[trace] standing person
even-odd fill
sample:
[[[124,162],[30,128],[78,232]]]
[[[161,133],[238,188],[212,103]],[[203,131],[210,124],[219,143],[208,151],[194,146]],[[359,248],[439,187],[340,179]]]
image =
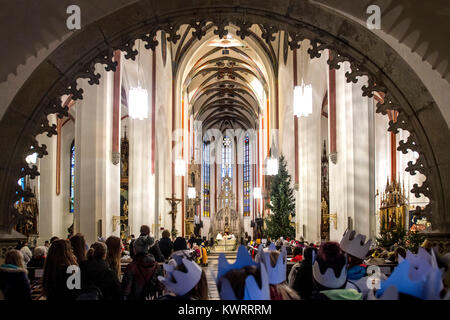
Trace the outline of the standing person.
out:
[[[118,281],[120,281],[121,271],[121,263],[122,247],[122,243],[120,238],[115,236],[111,236],[109,237],[108,237],[105,244],[106,244],[107,248],[107,255],[106,260],[109,266],[116,276]]]
[[[303,260],[302,248],[298,246],[295,246],[293,250],[293,257],[290,261],[295,263],[292,267],[288,277],[288,285],[292,288],[293,288],[296,276],[299,269],[301,265],[301,261]]]
[[[165,259],[169,259],[171,254],[172,254],[173,248],[173,243],[171,239],[170,238],[170,233],[168,230],[164,230],[162,233],[162,237],[159,242],[159,247]]]
[[[79,265],[83,264],[86,259],[86,246],[87,248],[86,242],[84,237],[81,233],[77,233],[77,234],[71,237],[70,241],[74,256],[77,258],[77,261]]]
[[[202,265],[203,267],[207,267],[208,265],[208,253],[206,248],[205,243],[202,243],[201,248],[202,256],[202,260],[201,258]]]
[[[373,241],[369,240],[365,243],[366,236],[358,234],[354,231],[346,230],[340,243],[340,246],[343,252],[347,253],[348,264],[347,271],[347,275],[348,279],[347,288],[353,288],[362,293],[364,298],[368,296],[369,289],[367,285],[367,265],[363,263]]]
[[[116,301],[121,300],[121,292],[120,283],[114,271],[110,269],[108,262],[106,261],[107,247],[105,243],[101,242],[95,242],[87,252],[87,259],[81,268],[81,275],[83,292],[92,292],[92,288],[100,290],[101,297],[96,297],[102,300],[109,301],[114,300]]]
[[[0,266],[0,292],[2,292],[5,300],[24,301],[31,301],[31,292],[30,285],[25,266],[23,255],[21,251],[12,249],[6,253],[5,262],[4,264]]]
[[[50,240],[50,245],[55,241],[60,239],[56,236],[53,236]]]
[[[151,253],[156,261],[159,262],[163,262],[165,261],[164,257],[161,252],[159,246],[157,245],[153,242],[152,245],[149,250],[150,250],[149,253]],[[145,236],[150,237],[150,230],[149,226],[145,225],[142,225],[140,229],[140,236],[147,237]],[[135,240],[133,240],[130,244],[130,256],[133,260],[134,256],[134,244]]]
[[[147,236],[141,236],[133,243],[134,256],[133,260],[127,267],[122,280],[122,290],[125,300],[147,300],[155,297],[160,290],[160,285],[157,278],[159,271],[159,265],[154,259],[153,255],[149,254],[149,249],[154,243],[154,239]]]
[[[77,259],[74,255],[69,240],[54,240],[49,249],[44,268],[43,281],[43,287],[47,300],[75,300],[81,290],[77,289],[69,289],[67,285],[67,278],[73,274],[67,273],[69,266],[78,266]]]
[[[316,255],[317,249],[313,247],[308,246],[303,249],[303,258],[298,269],[296,274],[294,277],[292,287],[299,295],[302,300],[310,300],[313,290],[313,276],[312,271],[313,259],[313,255]]]
[[[26,264],[31,260],[32,256],[33,256],[31,251],[28,246],[28,242],[27,241],[21,242],[21,240],[16,248],[16,249],[21,251],[22,252],[25,264]]]
[[[149,252],[149,253],[153,255],[156,261],[161,263],[165,262],[165,258],[160,249],[159,244],[159,240],[156,240],[153,246],[150,247]]]

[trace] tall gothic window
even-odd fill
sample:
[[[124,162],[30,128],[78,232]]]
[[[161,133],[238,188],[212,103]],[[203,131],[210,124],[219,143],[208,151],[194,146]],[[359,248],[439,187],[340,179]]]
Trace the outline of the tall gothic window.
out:
[[[250,173],[249,152],[249,139],[248,134],[245,138],[244,143],[244,154],[243,175],[243,215],[246,216],[250,216]]]
[[[224,177],[229,177],[231,182],[232,175],[232,171],[231,150],[231,140],[229,137],[225,136],[223,140],[222,151],[222,181]]]
[[[70,207],[70,212],[73,213],[74,211],[74,195],[75,175],[75,149],[74,140],[71,145],[70,154]]]
[[[203,215],[209,217],[210,215],[210,143],[205,141],[203,144],[203,194],[204,198]]]
[[[231,187],[232,179],[232,142],[230,138],[231,137],[225,136],[223,140],[222,151],[222,184],[225,177],[227,177],[229,182],[229,183],[224,185],[224,191],[227,193],[232,191],[228,189]],[[228,199],[225,199],[225,202],[228,203]]]

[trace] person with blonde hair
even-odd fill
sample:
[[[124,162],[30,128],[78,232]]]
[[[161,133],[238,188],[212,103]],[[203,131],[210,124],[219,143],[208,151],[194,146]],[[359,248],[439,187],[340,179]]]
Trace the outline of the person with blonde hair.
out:
[[[31,290],[22,252],[14,249],[6,252],[5,263],[0,266],[0,292],[2,292],[5,300],[11,300],[24,301],[31,300]]]

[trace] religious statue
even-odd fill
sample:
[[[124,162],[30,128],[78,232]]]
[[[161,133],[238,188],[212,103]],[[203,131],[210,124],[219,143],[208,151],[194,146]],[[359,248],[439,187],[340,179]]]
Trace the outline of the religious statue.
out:
[[[183,200],[181,199],[176,199],[174,194],[173,193],[171,198],[166,198],[167,202],[168,200],[171,206],[171,211],[168,213],[172,215],[172,231],[175,230],[175,225],[177,210],[177,205]]]

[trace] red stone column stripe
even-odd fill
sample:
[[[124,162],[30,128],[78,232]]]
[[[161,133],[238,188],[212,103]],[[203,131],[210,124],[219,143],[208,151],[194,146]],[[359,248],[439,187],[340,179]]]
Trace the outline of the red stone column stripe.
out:
[[[334,153],[337,152],[337,142],[336,119],[336,70],[330,67],[329,72],[329,95],[328,93],[329,99],[329,110],[330,132],[330,153]],[[331,51],[330,53],[330,59],[332,59]]]
[[[115,73],[114,71],[113,88],[113,122],[112,127],[113,125],[112,132],[112,152],[116,153],[120,152],[119,138],[120,130],[119,125],[120,127],[120,115],[121,93],[121,88],[120,84],[121,80],[121,66],[120,62],[121,56],[121,51],[117,49],[114,53],[114,60],[118,63]]]
[[[181,196],[182,202],[181,201],[182,206],[182,237],[186,236],[185,235],[185,220],[185,191],[185,178],[186,177],[182,176],[181,181],[181,188],[182,198]],[[184,159],[184,100],[182,97],[181,121],[182,123],[182,128],[181,147],[181,158]]]

